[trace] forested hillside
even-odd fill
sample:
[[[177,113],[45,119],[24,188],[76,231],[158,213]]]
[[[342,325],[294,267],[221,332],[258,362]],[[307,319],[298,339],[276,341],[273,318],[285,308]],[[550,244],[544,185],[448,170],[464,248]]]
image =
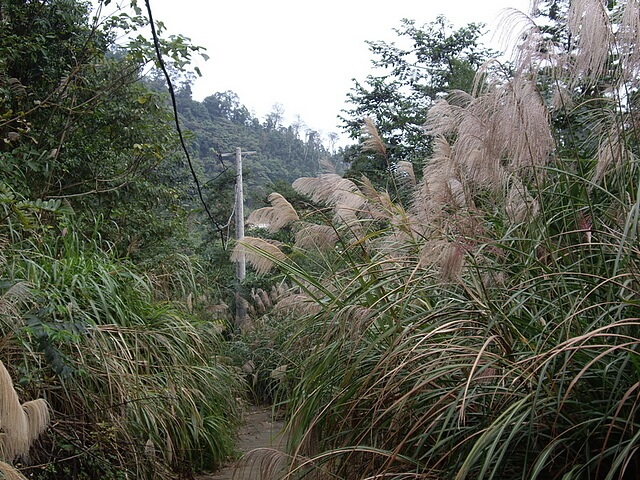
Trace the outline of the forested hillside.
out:
[[[312,176],[336,168],[337,160],[323,143],[320,133],[306,127],[302,121],[294,125],[283,125],[284,110],[276,104],[263,122],[252,115],[237,95],[230,91],[214,93],[200,102],[192,100],[187,86],[178,95],[178,108],[184,122],[183,126],[193,134],[193,150],[202,163],[206,180],[211,180],[220,175],[224,167],[235,168],[233,155],[225,158],[219,156],[224,153],[234,153],[237,146],[246,151],[256,152],[243,158],[245,182],[249,209],[261,206],[270,190],[266,187],[282,182],[289,184],[300,176]]]

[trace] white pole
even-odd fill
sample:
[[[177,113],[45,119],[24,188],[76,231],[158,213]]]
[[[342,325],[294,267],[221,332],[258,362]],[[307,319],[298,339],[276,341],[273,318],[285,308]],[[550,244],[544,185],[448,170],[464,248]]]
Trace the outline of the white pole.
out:
[[[240,241],[244,236],[244,194],[243,190],[242,151],[238,146],[235,151],[236,165],[236,190],[234,210],[236,219],[235,232],[236,241]],[[242,299],[241,291],[242,283],[246,275],[246,261],[245,254],[241,253],[236,264],[236,291],[235,295],[236,305],[236,325],[241,328],[244,323],[246,315],[246,300]],[[245,151],[244,154],[253,154],[258,153],[255,151]],[[223,153],[223,157],[231,156],[234,153]]]
[[[244,200],[243,185],[242,162],[242,152],[240,146],[235,151],[236,165],[236,174],[235,217],[236,221],[235,226],[235,231],[236,241],[241,241],[244,237]],[[241,294],[241,285],[246,275],[246,263],[245,254],[242,252],[236,263],[236,293],[235,298],[236,302],[236,324],[239,328],[243,326],[246,315],[245,301]]]
[[[241,148],[237,147],[236,150],[236,202],[235,208],[236,212],[236,221],[235,228],[236,240],[239,241],[244,238],[244,200],[243,185],[242,162],[242,153]],[[246,275],[246,263],[245,254],[242,253],[236,264],[236,275],[238,282],[242,282]]]

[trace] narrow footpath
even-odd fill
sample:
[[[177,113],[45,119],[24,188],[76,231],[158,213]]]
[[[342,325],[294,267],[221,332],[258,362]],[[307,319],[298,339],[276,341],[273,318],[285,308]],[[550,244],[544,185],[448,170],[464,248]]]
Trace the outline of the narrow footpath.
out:
[[[281,421],[273,421],[271,408],[256,407],[248,411],[245,415],[245,422],[240,431],[238,449],[243,456],[237,461],[226,465],[219,471],[214,474],[198,476],[196,480],[275,480],[279,478],[278,466],[284,457],[282,453],[285,441],[281,433],[285,424]]]

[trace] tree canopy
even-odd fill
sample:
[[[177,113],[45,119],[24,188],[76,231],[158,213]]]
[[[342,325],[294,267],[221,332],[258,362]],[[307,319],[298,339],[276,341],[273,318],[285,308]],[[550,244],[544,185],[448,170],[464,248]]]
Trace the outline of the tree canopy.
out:
[[[393,190],[392,174],[396,164],[401,161],[413,162],[418,173],[423,161],[432,152],[432,141],[425,133],[424,126],[428,110],[436,100],[453,90],[471,91],[475,75],[480,67],[493,53],[480,45],[479,40],[482,33],[482,24],[472,24],[456,29],[443,17],[439,17],[434,21],[419,27],[413,20],[404,19],[395,31],[398,36],[397,42],[367,41],[371,53],[374,70],[364,81],[354,80],[354,86],[347,97],[352,107],[344,111],[342,117],[343,127],[352,140],[359,141],[363,136],[363,119],[370,118],[385,147],[384,153],[365,148],[358,144],[348,147],[345,153],[345,161],[349,166],[347,177],[356,178],[364,174],[377,185]]]

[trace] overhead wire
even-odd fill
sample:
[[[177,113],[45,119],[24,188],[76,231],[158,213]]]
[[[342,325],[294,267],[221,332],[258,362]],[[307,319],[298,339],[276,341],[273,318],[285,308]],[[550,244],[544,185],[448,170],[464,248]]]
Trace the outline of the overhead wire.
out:
[[[185,141],[180,123],[175,92],[172,81],[165,64],[160,47],[160,44],[149,0],[144,0],[148,14],[150,24],[154,47],[158,63],[165,77],[171,99],[174,121],[181,146],[187,160],[188,165],[197,190],[199,199],[208,217],[211,221],[220,235],[223,246],[226,249],[226,244],[224,236],[224,231],[229,225],[220,225],[213,217],[204,198],[201,186]],[[220,153],[216,154],[224,169],[226,169]]]

